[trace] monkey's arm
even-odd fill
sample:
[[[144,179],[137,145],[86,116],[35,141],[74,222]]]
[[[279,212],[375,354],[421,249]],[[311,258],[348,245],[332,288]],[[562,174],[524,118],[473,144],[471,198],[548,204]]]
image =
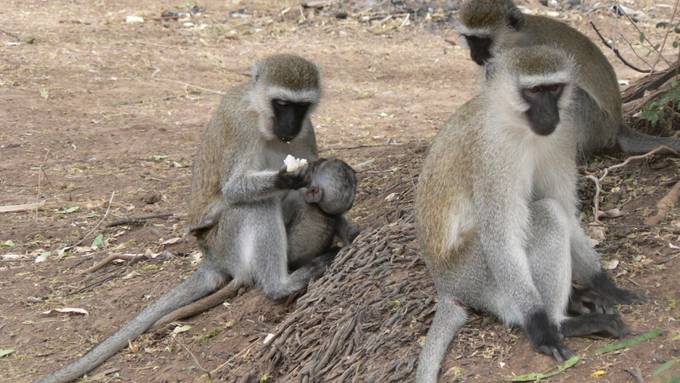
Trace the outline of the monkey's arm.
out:
[[[282,212],[284,223],[288,228],[295,216],[300,210],[304,208],[306,204],[302,198],[300,191],[289,191],[284,199],[282,203]]]
[[[343,215],[339,215],[336,230],[336,234],[337,236],[343,244],[343,246],[347,246],[351,244],[355,238],[359,235],[360,231],[358,228]]]
[[[226,201],[230,203],[242,203],[255,202],[271,198],[289,190],[295,190],[300,188],[306,186],[308,182],[307,171],[286,172],[284,168],[278,171],[265,170],[263,171],[235,171],[222,188]]]

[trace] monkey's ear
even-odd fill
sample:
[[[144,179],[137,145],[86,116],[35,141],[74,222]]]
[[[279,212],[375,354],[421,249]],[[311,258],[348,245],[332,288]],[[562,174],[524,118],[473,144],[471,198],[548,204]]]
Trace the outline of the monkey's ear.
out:
[[[255,63],[251,68],[251,80],[253,83],[257,83],[260,78],[261,64],[259,63]]]
[[[519,30],[522,26],[524,20],[524,16],[519,9],[514,9],[510,14],[508,18],[508,24],[511,28],[515,30]]]
[[[488,80],[492,79],[495,71],[494,64],[495,63],[487,63],[484,67],[484,71],[486,80]]]
[[[304,199],[306,203],[320,203],[323,197],[323,190],[321,189],[317,186],[310,186],[303,191],[303,199]]]

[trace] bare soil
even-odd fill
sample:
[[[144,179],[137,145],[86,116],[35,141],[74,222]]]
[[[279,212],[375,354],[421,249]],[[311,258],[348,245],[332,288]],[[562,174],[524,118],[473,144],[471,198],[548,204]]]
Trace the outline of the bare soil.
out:
[[[104,338],[195,269],[198,253],[193,239],[183,236],[192,157],[200,134],[225,88],[247,80],[249,66],[256,60],[274,52],[295,52],[316,61],[323,71],[325,98],[314,119],[323,154],[341,157],[360,170],[361,189],[353,217],[367,231],[398,221],[410,208],[389,195],[400,192],[394,173],[416,168],[425,150],[401,150],[424,147],[453,110],[476,93],[479,70],[468,58],[465,50],[444,41],[452,31],[445,11],[408,18],[401,13],[371,21],[301,8],[297,1],[202,1],[205,10],[186,20],[162,20],[160,14],[167,10],[187,12],[191,5],[168,1],[72,1],[6,0],[0,11],[0,206],[46,201],[39,211],[0,214],[0,349],[15,349],[13,354],[0,358],[0,382],[28,382],[67,363]],[[657,201],[680,179],[680,161],[674,157],[638,161],[610,175],[603,185],[603,207],[621,209],[624,216],[607,221],[607,237],[598,245],[606,261],[619,260],[612,273],[621,285],[649,294],[647,303],[621,309],[626,320],[637,334],[659,327],[665,335],[620,352],[589,358],[553,381],[634,382],[625,369],[638,368],[647,381],[668,381],[669,373],[653,378],[653,372],[664,362],[680,357],[680,252],[680,212],[677,207],[659,226],[644,226],[644,218],[654,213]],[[295,309],[295,302],[269,302],[256,290],[248,290],[221,306],[186,322],[193,327],[175,335],[173,325],[143,336],[96,370],[87,381],[164,382],[207,381],[205,371],[221,367],[214,380],[231,381],[238,377],[229,373],[251,358],[249,353]],[[491,318],[481,317],[469,324],[447,357],[444,381],[500,382],[510,375],[553,368],[554,362],[533,352],[521,334],[498,325]],[[593,37],[587,23],[589,16],[611,37],[620,29],[633,41],[638,33],[602,10],[588,16],[575,12],[566,13],[569,22]],[[114,263],[92,273],[86,270],[111,253],[149,255],[145,261]],[[117,219],[170,212],[172,217],[148,220],[144,225],[104,226]],[[431,317],[424,317],[401,355],[412,359]],[[580,339],[567,342],[577,352],[587,352],[612,340]],[[583,171],[594,173],[622,158],[599,158]],[[640,77],[608,53],[622,79]],[[44,313],[65,307],[85,309],[89,315]],[[366,363],[387,363],[394,353],[380,354],[366,356]],[[641,26],[655,42],[663,38],[649,22]],[[144,16],[144,23],[125,23],[128,15]],[[101,233],[103,241],[96,249],[91,245]],[[655,17],[669,16],[665,7]],[[529,8],[546,10],[530,1]],[[601,378],[590,376],[603,370]]]

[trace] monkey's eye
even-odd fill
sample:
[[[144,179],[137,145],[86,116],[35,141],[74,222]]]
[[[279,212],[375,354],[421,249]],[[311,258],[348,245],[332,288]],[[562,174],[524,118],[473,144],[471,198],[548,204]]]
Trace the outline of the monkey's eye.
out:
[[[562,84],[553,84],[546,86],[546,91],[547,91],[555,95],[557,95],[561,94],[564,88],[564,85]]]
[[[543,92],[544,92],[544,88],[541,86],[532,86],[534,87],[524,88],[522,91],[524,97],[532,98]]]
[[[281,106],[285,106],[289,105],[289,102],[287,100],[279,99],[275,99],[274,101],[277,105]]]

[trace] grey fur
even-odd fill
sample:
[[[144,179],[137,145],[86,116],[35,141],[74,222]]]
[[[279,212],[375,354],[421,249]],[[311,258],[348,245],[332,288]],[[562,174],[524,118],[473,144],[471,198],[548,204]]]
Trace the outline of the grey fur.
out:
[[[466,319],[464,306],[490,312],[509,325],[523,327],[536,350],[562,360],[572,355],[561,341],[560,331],[564,323],[564,333],[607,332],[603,327],[619,328],[611,324],[611,318],[597,314],[578,323],[566,317],[574,263],[583,276],[600,273],[599,257],[589,244],[577,218],[576,199],[576,129],[573,115],[574,65],[564,52],[548,47],[535,46],[505,50],[490,63],[492,70],[480,96],[461,107],[436,137],[424,163],[416,195],[417,233],[423,249],[423,256],[433,278],[439,299],[438,307],[419,360],[416,381],[420,383],[436,382],[439,369],[449,344]],[[551,135],[543,137],[531,133],[519,87],[564,83],[565,89],[558,103],[561,121]],[[544,65],[543,73],[536,71]]]
[[[576,88],[575,108],[579,110],[575,122],[578,130],[577,139],[580,160],[586,159],[593,154],[618,150],[632,154],[644,154],[664,144],[680,152],[680,139],[671,137],[659,137],[647,135],[636,131],[625,125],[623,118],[622,104],[619,86],[614,69],[600,49],[584,34],[562,22],[545,16],[522,14],[511,0],[468,0],[461,7],[457,28],[463,35],[490,38],[493,42],[492,55],[514,46],[550,45],[570,52],[579,67],[576,79]],[[510,19],[518,21],[511,26]]]
[[[153,325],[161,317],[214,291],[228,279],[232,278],[239,283],[258,286],[270,299],[279,299],[304,288],[310,279],[322,273],[331,257],[320,257],[290,273],[288,267],[286,231],[282,214],[282,200],[291,189],[281,188],[282,184],[292,185],[299,181],[301,174],[292,174],[279,171],[287,154],[311,160],[317,159],[317,149],[314,131],[308,114],[297,137],[288,143],[277,140],[271,132],[271,114],[268,92],[274,92],[277,97],[298,95],[314,105],[318,102],[318,74],[314,65],[299,57],[285,55],[269,57],[257,66],[255,73],[269,73],[243,87],[232,88],[225,96],[204,134],[193,168],[190,230],[197,234],[199,246],[203,253],[202,265],[189,278],[143,310],[139,315],[76,362],[38,381],[42,383],[61,383],[74,380],[95,368]],[[284,83],[294,84],[298,89],[281,88]],[[265,72],[269,64],[277,70]],[[289,72],[285,71],[286,65],[291,66]],[[286,77],[276,81],[275,76]]]
[[[354,170],[346,163],[337,159],[322,159],[310,165],[310,183],[309,187],[289,192],[283,202],[283,214],[287,231],[289,264],[298,265],[307,263],[320,254],[328,252],[332,246],[334,238],[338,237],[344,245],[350,244],[359,231],[342,215],[351,209],[356,194],[357,182]],[[314,188],[316,193],[320,193],[320,200],[313,203],[308,203],[304,195]]]

